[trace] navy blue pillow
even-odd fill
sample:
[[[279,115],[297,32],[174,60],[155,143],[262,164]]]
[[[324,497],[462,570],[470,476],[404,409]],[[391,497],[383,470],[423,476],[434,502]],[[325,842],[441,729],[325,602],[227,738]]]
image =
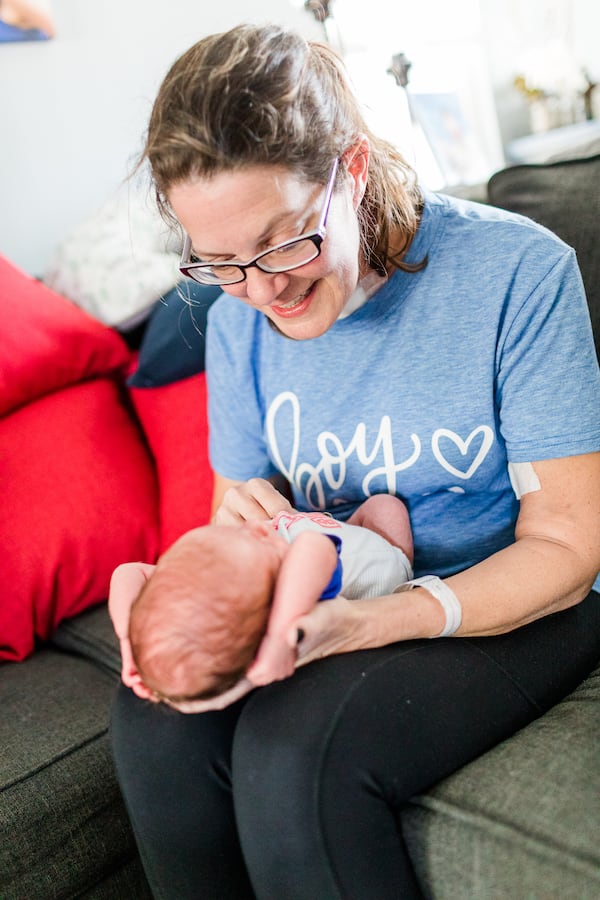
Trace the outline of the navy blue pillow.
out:
[[[138,367],[127,383],[133,387],[160,387],[202,372],[205,364],[205,336],[208,308],[222,292],[221,286],[203,285],[187,280],[174,288],[158,301],[150,317],[140,344]]]

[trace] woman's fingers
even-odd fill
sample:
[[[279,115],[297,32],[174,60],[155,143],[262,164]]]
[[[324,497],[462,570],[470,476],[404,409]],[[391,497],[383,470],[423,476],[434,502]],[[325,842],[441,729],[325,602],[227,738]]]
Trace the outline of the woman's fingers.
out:
[[[265,479],[255,478],[230,488],[225,492],[221,505],[217,511],[214,518],[215,523],[224,525],[237,523],[248,520],[261,520],[273,518],[278,512],[291,510],[292,508],[288,500]]]
[[[235,685],[217,697],[206,700],[173,701],[165,700],[165,703],[180,712],[186,714],[195,714],[213,711],[218,711],[223,709],[240,699],[256,687],[248,679],[244,678]]]

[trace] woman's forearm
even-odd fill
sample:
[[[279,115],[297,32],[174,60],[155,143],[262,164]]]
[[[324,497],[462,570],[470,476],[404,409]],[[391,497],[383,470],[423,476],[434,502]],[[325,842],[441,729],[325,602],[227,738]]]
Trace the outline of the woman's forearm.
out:
[[[444,581],[461,602],[463,622],[454,635],[464,637],[500,634],[576,604],[588,594],[598,570],[597,553],[579,552],[568,546],[541,537],[526,537],[478,564]],[[423,587],[371,599],[349,601],[342,598],[318,604],[314,611],[296,623],[302,638],[298,646],[298,666],[325,656],[383,646],[400,641],[439,636],[445,626],[446,615],[439,601]]]
[[[446,580],[448,585],[460,599],[463,610],[462,624],[457,634],[464,636],[473,635],[488,635],[506,632],[546,615],[565,609],[579,602],[589,593],[597,572],[590,568],[590,562],[578,550],[546,538],[528,536],[469,569]]]
[[[506,632],[546,615],[572,606],[585,597],[591,588],[595,573],[590,572],[588,563],[573,549],[543,538],[526,537],[478,564],[444,580],[460,601],[462,609],[462,622],[456,636],[484,636]],[[444,613],[439,603],[426,589],[418,587],[413,590],[372,600],[354,601],[354,612],[362,621],[363,647],[381,646],[399,640],[438,636],[444,627]]]
[[[587,595],[600,569],[600,452],[581,456],[535,462],[533,467],[541,488],[523,495],[515,531],[515,542],[472,567],[444,580],[458,599],[462,608],[462,623],[455,633],[459,636],[493,635],[509,631],[549,614],[573,606]],[[439,635],[444,626],[444,616],[440,604],[432,605],[432,596],[421,586],[398,596],[400,600],[381,598],[386,614],[381,616],[377,608],[356,610],[365,616],[365,630],[371,640],[386,642],[408,638]]]

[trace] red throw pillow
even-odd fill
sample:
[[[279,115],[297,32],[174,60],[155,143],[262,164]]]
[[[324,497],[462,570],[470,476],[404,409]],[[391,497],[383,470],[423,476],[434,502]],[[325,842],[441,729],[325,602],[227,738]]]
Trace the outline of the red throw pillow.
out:
[[[158,515],[154,466],[138,428],[124,401],[129,400],[115,381],[102,377],[54,392],[0,419],[0,477],[2,485],[2,514],[0,518],[0,660],[23,660],[34,648],[34,638],[47,639],[61,620],[105,599],[112,570],[122,562],[135,560],[154,561],[158,548]],[[26,331],[21,344],[26,346],[29,335]]]
[[[150,446],[156,465],[159,489],[160,548],[162,552],[185,531],[209,522],[213,482],[213,476],[208,457],[208,431],[206,407],[206,378],[203,372],[161,387],[145,388],[130,388],[133,403]]]
[[[60,388],[88,378],[126,369],[130,361],[130,354],[126,344],[120,336],[44,285],[16,268],[0,255],[0,415]]]

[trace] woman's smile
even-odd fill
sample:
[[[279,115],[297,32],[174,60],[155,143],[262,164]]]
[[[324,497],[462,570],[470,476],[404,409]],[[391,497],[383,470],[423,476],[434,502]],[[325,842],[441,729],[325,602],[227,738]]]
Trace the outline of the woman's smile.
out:
[[[270,306],[271,310],[281,317],[286,318],[292,318],[303,315],[310,305],[314,288],[317,283],[313,283],[310,288],[294,298],[288,301],[277,301]]]

